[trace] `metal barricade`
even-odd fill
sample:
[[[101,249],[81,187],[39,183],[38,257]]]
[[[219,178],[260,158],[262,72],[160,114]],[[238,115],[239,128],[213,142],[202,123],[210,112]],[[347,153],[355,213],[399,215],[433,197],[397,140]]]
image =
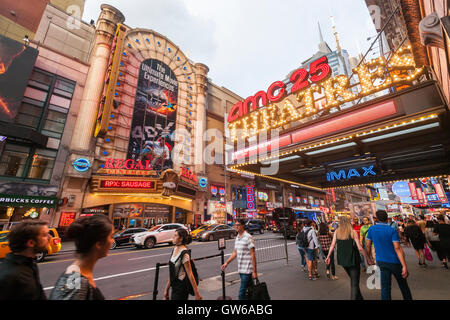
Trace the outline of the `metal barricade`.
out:
[[[287,240],[283,236],[279,237],[273,237],[269,238],[255,239],[255,245],[256,259],[258,264],[266,262],[269,262],[286,259],[286,263],[288,263],[288,259]]]

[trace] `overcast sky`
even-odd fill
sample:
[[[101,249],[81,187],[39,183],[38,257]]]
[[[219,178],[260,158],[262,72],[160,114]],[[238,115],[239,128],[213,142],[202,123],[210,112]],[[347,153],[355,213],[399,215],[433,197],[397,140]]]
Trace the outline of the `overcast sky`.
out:
[[[367,38],[376,34],[374,27],[364,0],[185,0],[87,0],[83,17],[83,21],[98,20],[101,3],[108,3],[121,11],[126,18],[125,23],[130,27],[151,29],[164,35],[177,45],[192,61],[206,64],[210,68],[209,76],[216,85],[224,86],[242,97],[246,98],[261,90],[266,90],[271,83],[283,79],[288,74],[316,52],[319,41],[318,22],[320,22],[325,40],[333,50],[336,48],[330,16],[334,15],[341,42],[341,46],[349,51],[351,56],[358,55],[358,43],[362,51],[368,50],[370,44]]]

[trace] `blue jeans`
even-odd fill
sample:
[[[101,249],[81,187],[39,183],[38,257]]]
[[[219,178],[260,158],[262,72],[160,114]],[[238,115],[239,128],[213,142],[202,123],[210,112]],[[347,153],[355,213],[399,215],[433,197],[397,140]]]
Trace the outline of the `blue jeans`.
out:
[[[303,248],[302,247],[298,247],[299,252],[301,257],[301,264],[304,268],[306,265],[305,252]]]
[[[252,274],[240,274],[241,284],[239,292],[239,300],[245,300],[247,299],[246,294],[246,290],[251,284],[252,278]]]
[[[377,264],[380,269],[381,279],[381,296],[382,300],[391,300],[391,275],[393,275],[396,279],[402,294],[404,300],[412,300],[411,292],[407,283],[407,280],[402,277],[402,264],[395,264],[378,261],[377,260]]]

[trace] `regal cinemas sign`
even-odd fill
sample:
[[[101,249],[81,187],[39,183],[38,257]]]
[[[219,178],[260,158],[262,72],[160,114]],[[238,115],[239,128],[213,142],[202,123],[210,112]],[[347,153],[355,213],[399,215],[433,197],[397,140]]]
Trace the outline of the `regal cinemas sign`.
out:
[[[290,123],[295,122],[314,115],[324,110],[333,108],[389,88],[402,86],[410,84],[422,74],[425,69],[416,67],[410,46],[405,46],[396,52],[388,61],[383,57],[378,58],[352,69],[359,80],[359,84],[355,81],[351,82],[349,76],[341,75],[331,77],[332,71],[325,56],[311,63],[308,70],[302,68],[294,71],[288,83],[280,81],[275,82],[265,91],[261,91],[243,101],[239,102],[233,106],[228,116],[228,127],[230,131],[232,142],[241,139],[246,139],[259,133],[283,127]],[[288,90],[290,83],[292,87]]]
[[[125,175],[148,176],[155,176],[156,173],[151,166],[151,160],[140,160],[126,159],[128,160],[120,159],[113,159],[107,158],[103,168],[100,170],[100,173],[106,173],[110,175]]]

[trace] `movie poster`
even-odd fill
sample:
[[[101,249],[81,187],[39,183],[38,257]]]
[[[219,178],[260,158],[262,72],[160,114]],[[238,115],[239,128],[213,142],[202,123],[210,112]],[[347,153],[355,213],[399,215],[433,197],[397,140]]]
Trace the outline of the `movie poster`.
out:
[[[25,45],[1,35],[0,36],[0,121],[13,122],[18,112],[31,73],[38,55],[38,51]]]
[[[178,83],[173,71],[161,61],[150,59],[143,62],[140,69],[130,137],[128,151],[128,159],[141,160],[149,160],[153,169],[158,172],[173,168],[173,162],[171,158],[171,152],[174,146],[174,138],[176,126],[176,121],[178,90]]]

